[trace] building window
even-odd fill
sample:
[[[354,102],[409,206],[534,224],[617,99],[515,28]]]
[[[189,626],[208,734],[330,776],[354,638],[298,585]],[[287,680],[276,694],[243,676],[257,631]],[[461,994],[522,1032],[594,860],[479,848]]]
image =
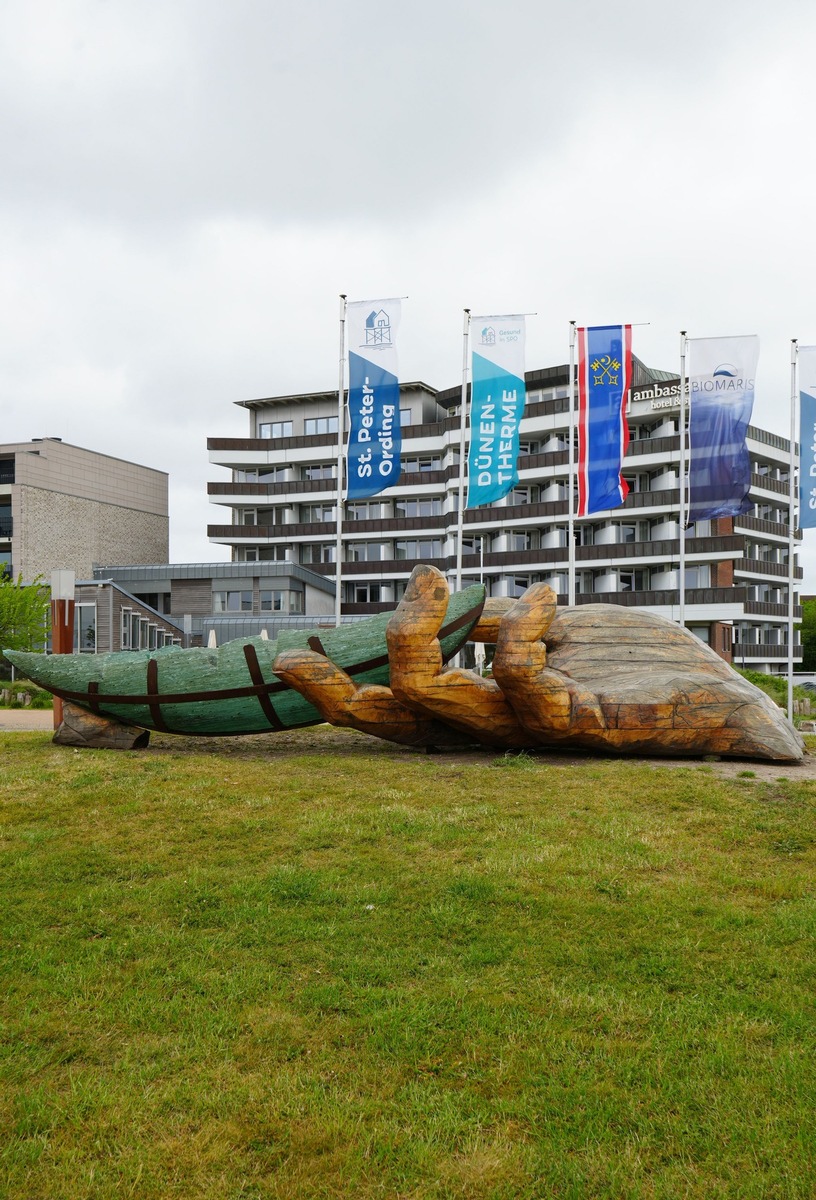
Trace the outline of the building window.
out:
[[[440,539],[426,539],[413,541],[396,541],[396,560],[418,560],[423,561],[428,559],[442,556],[442,543]]]
[[[528,504],[537,502],[538,498],[539,490],[537,485],[528,485],[514,488],[508,495],[506,502],[509,506]]]
[[[233,473],[233,482],[271,482],[286,479],[287,474],[290,469],[288,465],[279,465],[281,466],[241,469],[236,469]]]
[[[400,422],[401,426],[406,426],[412,424],[412,413],[410,408],[400,408]]]
[[[253,595],[251,590],[234,591],[213,591],[213,613],[236,612],[252,612],[253,606]]]
[[[131,620],[132,610],[128,608],[123,608],[120,612],[120,649],[127,650],[131,649]]]
[[[441,456],[433,455],[435,456],[428,456],[405,458],[401,458],[401,469],[402,473],[423,473],[440,470],[442,466],[442,461]]]
[[[530,587],[530,576],[524,577],[512,577],[507,579],[507,595],[511,597],[520,597]]]
[[[258,436],[263,439],[291,437],[293,430],[293,423],[290,419],[289,421],[278,421],[259,424],[258,431]]]
[[[305,504],[300,506],[300,519],[302,523],[326,523],[336,520],[336,510],[335,506],[323,504]]]
[[[261,590],[260,592],[260,609],[262,613],[269,612],[275,612],[295,614],[304,613],[303,592],[292,590]]]
[[[390,557],[390,544],[377,542],[370,543],[362,542],[348,542],[346,553],[348,562],[376,561],[382,561]]]
[[[367,583],[359,584],[355,583],[347,585],[346,590],[346,595],[348,602],[357,604],[380,603],[382,594],[382,586],[378,583]]]
[[[372,501],[368,502],[352,502],[347,505],[346,513],[348,520],[362,520],[385,519],[390,516],[389,506],[387,502]]]
[[[416,498],[396,499],[395,504],[395,513],[397,518],[425,517],[440,516],[443,511],[443,502],[441,498],[428,497],[426,498]]]
[[[335,543],[306,543],[300,547],[300,563],[304,565],[327,563],[335,563],[336,547]]]
[[[648,582],[646,570],[621,570],[619,574],[619,590],[624,591],[640,591],[647,590]]]
[[[323,463],[306,465],[302,467],[302,478],[306,480],[317,480],[334,478],[336,473],[336,463]]]
[[[305,435],[317,435],[336,434],[338,431],[338,416],[331,416],[329,417],[307,418],[304,423]]]
[[[263,561],[290,561],[291,546],[287,545],[275,545],[271,546],[263,546],[258,548],[258,560]]]
[[[710,586],[710,568],[708,564],[702,564],[700,565],[687,565],[685,569],[685,585],[687,589],[706,588]]]
[[[538,535],[537,531],[512,530],[507,537],[507,548],[511,551],[524,551],[538,548]]]

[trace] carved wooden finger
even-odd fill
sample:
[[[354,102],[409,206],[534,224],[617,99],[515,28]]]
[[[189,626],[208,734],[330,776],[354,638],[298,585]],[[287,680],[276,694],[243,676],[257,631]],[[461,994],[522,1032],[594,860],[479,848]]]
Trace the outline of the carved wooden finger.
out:
[[[557,596],[547,584],[537,584],[528,589],[502,619],[493,664],[493,674],[524,728],[542,740],[559,740],[566,736],[599,732],[606,726],[596,695],[566,675],[547,666],[547,650],[543,639],[557,613]]]
[[[521,728],[513,710],[494,681],[465,670],[442,668],[442,655],[437,636],[447,606],[448,588],[445,578],[437,569],[429,566],[420,566],[414,569],[403,599],[389,622],[387,630],[391,685],[394,695],[411,709],[439,719],[454,728],[472,735],[483,744],[511,748],[529,747],[535,744],[535,739]]]
[[[467,740],[460,734],[423,715],[417,713],[399,702],[388,688],[375,685],[358,685],[338,666],[324,656],[311,651],[294,649],[278,654],[273,667],[274,673],[316,707],[325,720],[332,725],[354,729],[396,743],[415,746],[432,745],[463,745]]]

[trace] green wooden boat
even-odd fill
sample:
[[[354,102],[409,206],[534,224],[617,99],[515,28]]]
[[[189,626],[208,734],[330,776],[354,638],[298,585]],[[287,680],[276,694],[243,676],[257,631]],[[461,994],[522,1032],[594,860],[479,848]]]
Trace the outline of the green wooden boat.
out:
[[[154,651],[127,651],[97,655],[47,655],[8,650],[3,653],[24,676],[56,695],[100,715],[148,729],[198,736],[226,736],[295,728],[322,722],[317,709],[276,677],[271,668],[279,651],[305,647],[326,655],[360,683],[389,684],[389,672],[385,631],[391,613],[382,613],[361,622],[316,630],[284,632],[273,642],[259,637],[232,640],[217,649],[165,647]],[[477,584],[451,596],[439,637],[445,662],[459,651],[480,618],[486,591]]]

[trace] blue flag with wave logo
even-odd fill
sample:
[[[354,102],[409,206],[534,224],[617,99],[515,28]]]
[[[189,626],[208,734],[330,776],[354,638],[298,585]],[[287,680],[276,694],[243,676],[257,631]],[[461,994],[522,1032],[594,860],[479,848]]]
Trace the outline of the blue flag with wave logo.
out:
[[[689,499],[687,523],[746,513],[754,507],[748,496],[750,485],[750,459],[746,443],[747,431],[752,413],[759,342],[755,334],[737,337],[689,339],[687,344],[689,401],[689,464],[688,477]]]

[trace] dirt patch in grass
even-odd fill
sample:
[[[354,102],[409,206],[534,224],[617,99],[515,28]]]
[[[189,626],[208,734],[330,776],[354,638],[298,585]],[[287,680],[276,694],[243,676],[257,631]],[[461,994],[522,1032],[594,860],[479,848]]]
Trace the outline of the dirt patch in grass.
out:
[[[310,754],[366,759],[411,760],[427,758],[444,765],[473,765],[505,762],[509,770],[531,764],[565,767],[598,762],[627,761],[650,765],[656,768],[681,768],[698,767],[725,778],[740,778],[774,781],[782,778],[797,782],[816,781],[816,753],[809,749],[802,764],[793,764],[740,759],[717,758],[713,756],[668,758],[634,756],[624,759],[591,751],[568,751],[547,750],[504,754],[495,750],[477,747],[465,750],[433,749],[429,751],[400,746],[375,739],[354,731],[325,726],[320,726],[282,732],[231,738],[199,738],[152,733],[148,754],[156,755],[202,753],[238,758],[256,758],[260,756],[281,759]]]

